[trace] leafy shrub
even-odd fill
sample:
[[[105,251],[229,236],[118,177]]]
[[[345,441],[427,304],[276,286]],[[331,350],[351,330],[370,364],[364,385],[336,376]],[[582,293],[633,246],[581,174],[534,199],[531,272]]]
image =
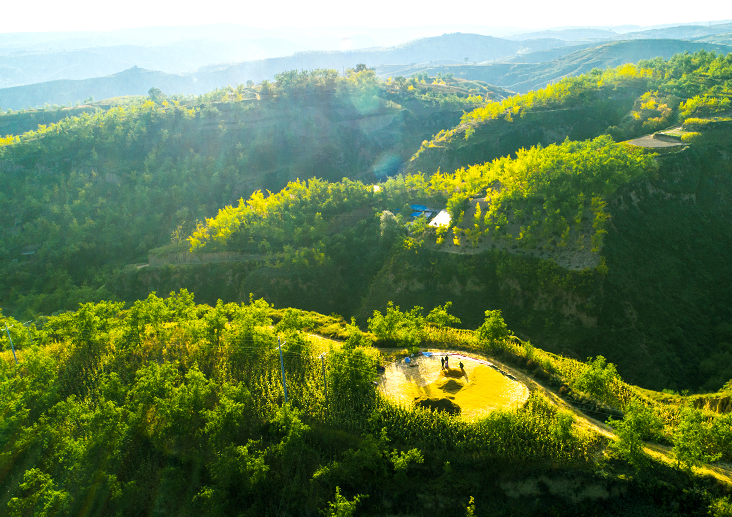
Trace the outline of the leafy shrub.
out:
[[[615,365],[611,363],[607,363],[603,356],[599,355],[594,359],[589,358],[582,372],[571,383],[572,387],[598,399],[608,403],[617,405],[619,402],[613,391],[613,384],[619,380]]]
[[[659,435],[663,425],[662,421],[651,408],[639,401],[634,399],[626,406],[623,420],[611,420],[607,422],[614,427],[618,437],[617,441],[611,442],[610,448],[638,469],[647,466],[651,460],[643,450],[644,445],[643,440],[655,438]]]
[[[335,500],[329,503],[329,508],[320,512],[325,517],[351,517],[355,514],[356,508],[359,502],[367,498],[369,496],[357,495],[350,501],[340,493],[340,488],[336,485],[335,494]]]
[[[392,302],[388,302],[386,314],[382,315],[380,311],[374,310],[373,315],[368,321],[369,331],[373,333],[382,344],[393,346],[400,346],[414,349],[426,339],[425,318],[422,314],[423,308],[418,306],[407,312],[402,312],[398,306],[394,306]]]
[[[337,350],[331,347],[328,354],[328,385],[336,404],[347,404],[353,409],[369,407],[373,405],[376,400],[376,391],[373,383],[376,376],[376,360],[366,352],[364,348],[344,349]]]
[[[721,453],[713,453],[713,447],[714,441],[712,436],[710,423],[706,421],[701,411],[686,407],[682,411],[672,439],[674,444],[672,452],[678,467],[690,472],[703,463],[717,460],[721,457]]]
[[[487,310],[485,313],[485,318],[484,322],[475,332],[476,337],[480,347],[489,350],[496,348],[499,349],[504,348],[506,339],[513,334],[508,328],[503,318],[500,310]]]
[[[359,347],[363,347],[370,346],[372,343],[371,339],[358,328],[355,318],[351,318],[351,323],[346,326],[347,337],[343,344],[343,349],[353,349]]]
[[[426,318],[426,321],[435,325],[441,328],[450,325],[460,324],[462,320],[448,313],[449,310],[452,305],[452,301],[448,301],[442,306],[438,306],[432,309]]]

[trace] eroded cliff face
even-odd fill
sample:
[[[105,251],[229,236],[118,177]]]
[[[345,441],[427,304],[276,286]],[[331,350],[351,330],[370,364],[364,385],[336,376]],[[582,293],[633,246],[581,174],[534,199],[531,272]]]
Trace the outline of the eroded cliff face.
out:
[[[132,301],[146,297],[152,290],[162,295],[184,288],[193,293],[197,302],[213,305],[220,299],[225,302],[247,302],[251,293],[256,299],[263,298],[278,308],[293,307],[308,310],[316,310],[324,314],[336,313],[348,316],[356,309],[360,298],[349,289],[346,282],[337,270],[328,266],[304,268],[285,268],[268,266],[264,261],[248,260],[225,261],[194,262],[159,265],[132,265],[123,271],[110,283],[110,287],[119,299]]]
[[[383,310],[389,299],[407,309],[417,305],[430,309],[447,301],[453,301],[453,311],[467,328],[476,328],[483,322],[485,310],[501,309],[511,329],[525,337],[546,339],[542,344],[555,351],[568,352],[572,355],[581,356],[565,333],[595,332],[598,324],[598,299],[601,298],[603,277],[596,270],[570,271],[551,261],[499,251],[486,251],[479,254],[459,255],[430,250],[415,252],[405,252],[394,257],[375,278],[361,308],[361,317],[366,319],[374,309]]]

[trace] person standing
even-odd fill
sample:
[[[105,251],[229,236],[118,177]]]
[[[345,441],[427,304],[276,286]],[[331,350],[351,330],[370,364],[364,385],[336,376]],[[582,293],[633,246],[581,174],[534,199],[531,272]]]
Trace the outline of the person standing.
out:
[[[449,370],[449,356],[446,355],[444,359],[444,367]]]
[[[445,365],[445,358],[443,357],[441,357],[441,369],[443,369],[444,371]]]

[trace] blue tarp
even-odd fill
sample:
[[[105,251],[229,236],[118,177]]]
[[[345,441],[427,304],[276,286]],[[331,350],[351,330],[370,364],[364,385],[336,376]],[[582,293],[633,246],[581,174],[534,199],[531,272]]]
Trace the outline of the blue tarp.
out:
[[[410,363],[411,361],[412,360],[408,357],[405,358],[405,363]]]
[[[411,217],[418,217],[422,215],[422,212],[416,211],[411,214]]]
[[[412,210],[425,211],[429,209],[426,206],[417,204],[410,205],[410,207]]]
[[[423,355],[427,357],[432,357],[433,353],[431,352],[422,352]]]

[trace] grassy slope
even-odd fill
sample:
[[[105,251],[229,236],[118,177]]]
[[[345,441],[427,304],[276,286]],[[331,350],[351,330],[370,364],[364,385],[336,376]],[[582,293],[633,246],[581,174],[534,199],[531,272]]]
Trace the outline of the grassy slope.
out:
[[[35,131],[39,124],[49,125],[55,123],[64,118],[78,116],[84,113],[95,113],[94,107],[87,105],[70,108],[64,108],[55,110],[41,111],[29,111],[21,113],[5,114],[0,115],[0,135],[4,136],[11,135],[19,135],[29,131]]]

